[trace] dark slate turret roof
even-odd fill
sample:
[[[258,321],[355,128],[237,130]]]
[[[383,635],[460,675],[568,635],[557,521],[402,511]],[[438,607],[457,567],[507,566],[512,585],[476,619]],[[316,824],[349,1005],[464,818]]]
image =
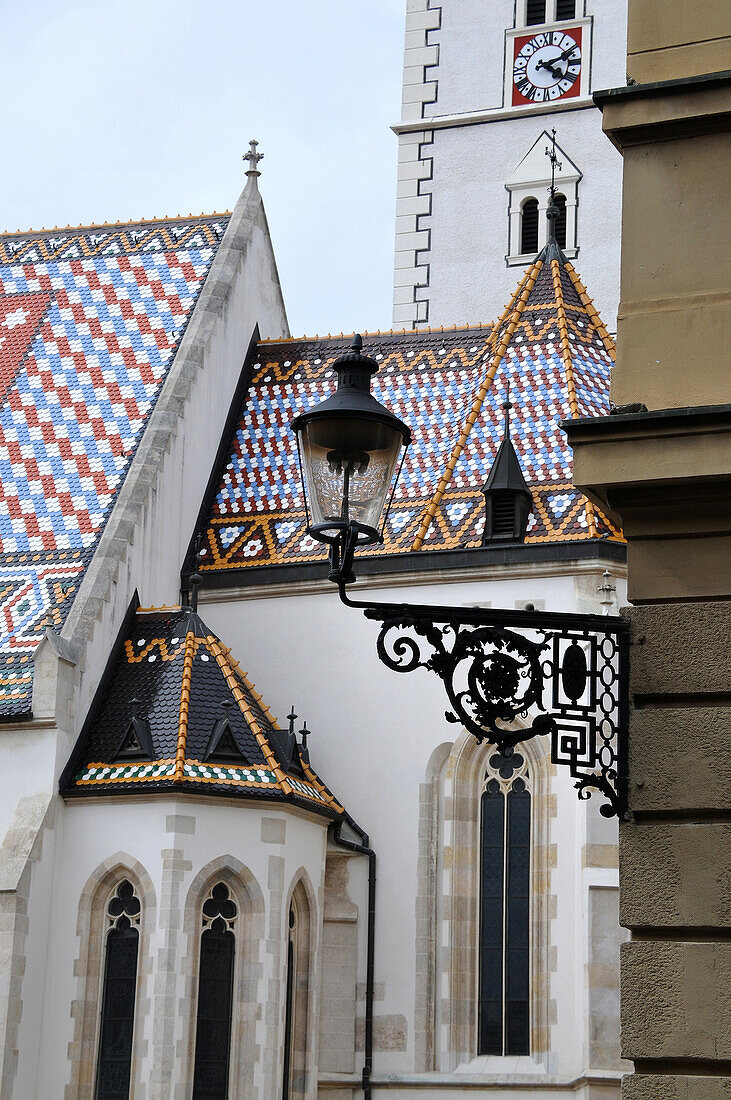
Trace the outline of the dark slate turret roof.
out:
[[[229,220],[229,214],[0,234],[0,718],[30,717],[33,653],[48,628],[61,629],[134,455]]]
[[[383,544],[360,553],[376,554],[480,546],[484,523],[483,487],[502,439],[502,402],[509,384],[513,403],[513,443],[534,502],[525,542],[549,544],[602,539],[623,541],[621,533],[572,485],[572,458],[560,422],[571,417],[603,415],[609,412],[609,379],[615,347],[575,271],[555,243],[549,244],[526,271],[501,317],[494,325],[364,335],[364,349],[381,367],[373,382],[373,394],[409,425],[413,438],[395,495]],[[335,384],[333,361],[349,347],[352,336],[260,342],[250,362],[250,380],[232,438],[207,505],[207,514],[199,532],[202,549],[199,572],[238,574],[257,566],[302,564],[324,558],[323,547],[308,537],[294,438],[288,426],[293,416],[331,394]]]
[[[331,817],[339,816],[343,809],[313,771],[307,754],[288,731],[281,728],[229,651],[192,610],[177,608],[138,610],[112,658],[99,693],[60,784],[64,797],[108,793],[194,790],[199,793],[247,796],[295,803]],[[213,751],[222,722],[228,723],[223,760]],[[137,742],[143,751],[125,753],[128,736],[136,721]],[[146,741],[153,751],[144,752]]]

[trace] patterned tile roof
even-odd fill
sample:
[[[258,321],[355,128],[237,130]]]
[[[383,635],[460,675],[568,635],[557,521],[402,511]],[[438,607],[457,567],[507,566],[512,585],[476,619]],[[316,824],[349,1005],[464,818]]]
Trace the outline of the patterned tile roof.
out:
[[[71,228],[0,236],[0,719],[30,715],[33,653],[48,626],[58,630],[62,625],[139,442],[228,221],[227,214],[127,224]]]
[[[559,424],[562,419],[608,413],[613,344],[576,273],[555,244],[549,244],[527,271],[495,326],[367,335],[363,351],[377,359],[381,367],[372,392],[411,427],[413,437],[393,502],[383,546],[366,552],[374,554],[480,546],[484,521],[484,500],[481,491],[502,438],[502,403],[508,382],[513,403],[512,438],[535,503],[525,542],[553,543],[601,538],[621,539],[621,534],[573,487],[571,454]],[[324,558],[323,547],[307,537],[295,442],[288,425],[296,411],[312,406],[334,390],[333,362],[352,342],[344,336],[259,343],[253,363],[251,381],[201,536],[200,572],[244,570],[257,566],[304,563]]]
[[[311,768],[308,754],[289,731],[282,729],[229,651],[190,608],[138,610],[113,656],[89,717],[60,783],[63,795],[120,793],[124,791],[183,790],[293,802],[335,818],[343,809]],[[216,753],[217,737],[226,726],[228,752]],[[128,738],[134,736],[131,750]]]

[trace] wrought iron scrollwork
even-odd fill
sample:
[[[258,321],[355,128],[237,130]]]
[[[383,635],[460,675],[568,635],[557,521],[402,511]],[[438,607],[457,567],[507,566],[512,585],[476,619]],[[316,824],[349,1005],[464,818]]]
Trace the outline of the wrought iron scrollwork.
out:
[[[620,618],[543,613],[357,604],[363,608],[366,616],[382,623],[377,642],[378,657],[392,670],[406,674],[422,667],[437,674],[443,680],[450,706],[446,718],[460,724],[479,740],[494,744],[500,753],[508,756],[517,744],[538,735],[550,737],[550,756],[554,764],[568,767],[581,799],[587,799],[595,789],[606,799],[599,809],[605,817],[621,816],[626,810],[626,757],[628,624]]]

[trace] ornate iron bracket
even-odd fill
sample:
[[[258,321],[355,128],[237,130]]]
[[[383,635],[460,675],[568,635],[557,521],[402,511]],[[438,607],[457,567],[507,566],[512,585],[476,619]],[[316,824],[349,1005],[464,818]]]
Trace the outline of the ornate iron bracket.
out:
[[[620,617],[414,605],[374,604],[350,600],[342,583],[338,585],[343,603],[363,610],[366,617],[382,623],[376,645],[380,660],[391,670],[405,674],[421,667],[436,673],[443,682],[450,705],[445,718],[462,725],[478,740],[494,744],[502,754],[511,755],[514,746],[535,736],[549,737],[551,762],[569,769],[580,799],[588,799],[594,789],[605,799],[599,810],[604,817],[625,816],[627,804],[627,729],[629,702],[628,670],[629,624]]]

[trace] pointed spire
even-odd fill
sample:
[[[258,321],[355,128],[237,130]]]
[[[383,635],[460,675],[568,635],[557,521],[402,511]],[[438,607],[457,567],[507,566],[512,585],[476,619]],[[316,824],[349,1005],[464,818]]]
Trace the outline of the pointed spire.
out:
[[[251,139],[249,143],[249,150],[242,158],[249,166],[246,172],[247,177],[252,178],[259,177],[261,174],[257,167],[258,163],[263,159],[264,154],[257,151],[259,143],[256,139]]]

